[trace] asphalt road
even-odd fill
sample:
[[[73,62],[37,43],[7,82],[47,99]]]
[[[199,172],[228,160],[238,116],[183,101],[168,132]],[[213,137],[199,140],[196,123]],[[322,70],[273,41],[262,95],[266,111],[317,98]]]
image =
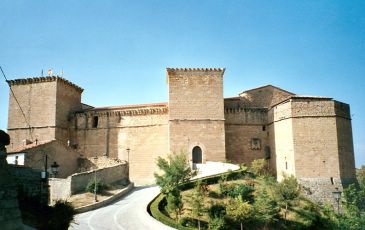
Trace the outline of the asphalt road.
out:
[[[173,229],[157,221],[148,214],[146,210],[147,205],[159,192],[159,187],[154,186],[152,187],[136,187],[126,196],[114,203],[105,207],[92,211],[80,214],[75,216],[75,223],[68,229],[75,230],[84,230],[88,229],[93,230],[166,230],[170,230]]]

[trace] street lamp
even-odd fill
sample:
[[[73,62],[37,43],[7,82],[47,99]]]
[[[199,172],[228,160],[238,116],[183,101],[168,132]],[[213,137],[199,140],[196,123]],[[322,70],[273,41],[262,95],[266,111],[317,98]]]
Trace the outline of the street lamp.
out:
[[[130,148],[128,146],[126,150],[127,152],[127,156],[128,166],[129,164],[129,158]]]
[[[342,193],[336,186],[335,191],[332,192],[332,195],[335,200],[336,200],[337,204],[338,215],[340,213],[339,209],[340,209],[339,205],[341,197],[341,193]]]
[[[94,202],[97,202],[97,183],[96,176],[97,166],[94,171]],[[96,156],[93,158],[96,160],[99,158]]]
[[[51,171],[54,178],[55,178],[58,173],[59,166],[55,160],[54,162],[51,166]]]

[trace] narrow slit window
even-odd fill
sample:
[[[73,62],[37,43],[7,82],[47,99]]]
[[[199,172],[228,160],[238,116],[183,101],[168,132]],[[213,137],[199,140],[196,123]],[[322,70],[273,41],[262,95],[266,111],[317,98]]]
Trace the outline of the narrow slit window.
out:
[[[95,116],[93,117],[92,128],[97,128],[98,126],[98,116]]]
[[[285,162],[286,171],[288,168],[288,164],[289,163]]]
[[[334,185],[334,182],[333,177],[330,177],[331,184]]]

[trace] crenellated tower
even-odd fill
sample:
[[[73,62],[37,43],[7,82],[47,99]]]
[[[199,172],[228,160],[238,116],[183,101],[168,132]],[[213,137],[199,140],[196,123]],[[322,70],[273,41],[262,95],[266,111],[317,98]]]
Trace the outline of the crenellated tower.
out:
[[[169,148],[170,152],[178,152],[182,151],[188,153],[188,159],[194,163],[204,163],[207,161],[225,161],[225,138],[224,115],[223,84],[223,77],[225,69],[221,68],[167,68],[167,74],[169,89]]]
[[[66,142],[70,139],[70,133],[69,124],[71,112],[81,110],[81,94],[83,89],[72,83],[58,76],[47,76],[49,77],[30,78],[13,80],[9,80],[8,83],[12,90],[9,97],[8,132],[11,137],[11,142],[9,149],[17,148],[25,144],[24,142],[40,142],[55,139]]]

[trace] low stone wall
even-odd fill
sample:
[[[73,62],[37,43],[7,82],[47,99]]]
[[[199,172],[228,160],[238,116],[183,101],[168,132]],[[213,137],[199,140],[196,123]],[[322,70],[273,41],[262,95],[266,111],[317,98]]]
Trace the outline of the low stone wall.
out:
[[[86,212],[100,208],[112,203],[126,194],[135,187],[133,183],[130,183],[127,187],[123,189],[118,193],[106,199],[96,203],[88,205],[78,208],[75,209],[76,213],[81,213]]]
[[[124,179],[128,179],[128,168],[127,164],[119,164],[119,165],[107,167],[105,168],[79,173],[71,175],[71,194],[74,194],[85,190],[86,185],[90,182],[89,181],[94,179],[94,177],[96,172],[96,178],[105,184],[110,184]]]
[[[335,206],[337,204],[333,197],[332,192],[336,190],[337,187],[341,193],[345,187],[346,188],[349,184],[356,183],[356,179],[352,179],[326,178],[299,178],[298,180],[302,187],[304,194],[309,198],[321,204],[325,204],[327,203],[331,204]]]
[[[26,196],[27,197],[39,197],[42,192],[42,197],[48,197],[48,191],[47,186],[43,183],[42,185],[41,178],[41,170],[33,169],[28,167],[17,165],[9,165],[10,171],[13,177],[16,186],[19,192],[23,193],[22,195]]]
[[[65,179],[57,178],[49,178],[50,192],[51,202],[58,200],[65,200],[74,194],[84,191],[89,181],[94,179],[96,172],[96,178],[105,184],[111,184],[118,181],[128,179],[128,165],[125,163],[117,165],[91,171],[79,173],[74,174]]]
[[[69,197],[71,196],[71,178],[73,177],[69,177],[65,179],[57,178],[51,178],[49,179],[50,191],[50,199],[52,205],[54,201],[61,200],[65,200]]]

